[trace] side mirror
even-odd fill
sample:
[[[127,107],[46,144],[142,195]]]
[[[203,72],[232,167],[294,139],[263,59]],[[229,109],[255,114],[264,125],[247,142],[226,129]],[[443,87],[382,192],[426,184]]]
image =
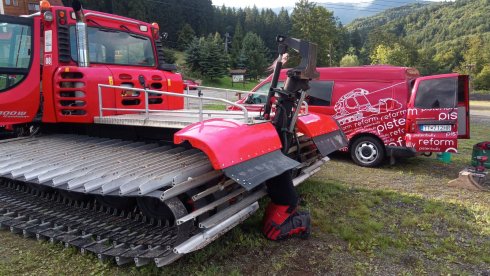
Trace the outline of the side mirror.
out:
[[[165,64],[160,64],[158,67],[159,70],[165,71],[172,72],[177,70],[177,68],[175,64],[171,64],[163,63]]]

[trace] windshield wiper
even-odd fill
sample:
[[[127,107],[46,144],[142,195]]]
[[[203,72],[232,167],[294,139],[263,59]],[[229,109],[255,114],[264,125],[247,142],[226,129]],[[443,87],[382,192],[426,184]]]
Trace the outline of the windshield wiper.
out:
[[[128,27],[124,25],[120,25],[120,28],[127,30],[129,32],[131,32],[129,28]]]
[[[88,19],[86,20],[95,24],[100,27],[101,27],[103,26],[94,20],[92,19]]]
[[[128,34],[132,37],[137,38],[135,39],[146,40],[146,38],[145,38],[135,34],[130,34],[132,33]]]
[[[99,30],[105,32],[118,33],[118,31],[116,30],[109,29],[103,28],[99,28]]]

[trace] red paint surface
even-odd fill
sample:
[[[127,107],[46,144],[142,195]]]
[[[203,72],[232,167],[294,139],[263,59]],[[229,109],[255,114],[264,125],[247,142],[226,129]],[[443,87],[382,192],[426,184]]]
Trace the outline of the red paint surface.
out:
[[[0,125],[10,125],[31,122],[34,118],[40,106],[40,51],[31,51],[33,56],[32,61],[31,68],[29,72],[21,82],[7,91],[0,93]],[[34,23],[32,36],[36,37],[40,37],[40,29],[39,18],[34,18]],[[37,39],[33,39],[34,44],[33,44],[31,49],[39,49],[40,45],[40,41]]]
[[[154,67],[114,65],[91,63],[89,68],[79,68],[73,60],[62,63],[59,59],[60,48],[58,44],[58,11],[64,11],[67,15],[66,26],[70,26],[76,23],[70,16],[72,8],[55,6],[50,8],[54,18],[53,22],[44,22],[41,16],[34,17],[35,25],[34,33],[33,62],[26,80],[11,90],[0,94],[0,111],[15,111],[25,115],[18,117],[0,117],[0,124],[4,125],[31,122],[39,108],[40,88],[42,83],[43,97],[43,111],[42,122],[51,123],[93,123],[94,117],[99,116],[98,84],[129,85],[136,88],[142,88],[138,80],[139,75],[145,76],[147,87],[154,90],[183,94],[182,78],[180,74],[159,70],[155,43],[153,47],[156,63]],[[151,34],[152,24],[130,19],[133,23],[126,23],[112,19],[91,16],[87,16],[87,26],[101,27],[133,33],[153,39]],[[144,109],[144,93],[127,96],[126,91],[103,88],[103,108]],[[182,109],[184,103],[183,98],[157,95],[150,95],[149,109],[164,110]],[[52,52],[45,52],[40,58],[40,50],[44,45],[44,31],[52,31]],[[85,10],[85,14],[96,14],[129,20],[120,16]],[[127,100],[140,100],[135,104],[127,105]],[[105,111],[103,115],[115,115],[114,111]],[[140,26],[146,26],[148,31],[144,32],[140,30]],[[135,112],[118,112],[117,114],[130,114]],[[43,33],[39,32],[42,25]],[[41,68],[40,59],[43,63]]]
[[[297,123],[297,127],[299,131],[312,138],[318,136],[329,133],[333,132],[339,129],[336,121],[330,116],[319,114],[310,113],[310,114],[298,117]]]
[[[223,169],[282,148],[281,143],[274,126],[269,122],[251,125],[246,124],[238,121],[222,119],[213,119],[191,125],[181,130],[174,135],[174,143],[179,144],[185,141],[189,141],[192,146],[201,150],[206,153],[215,169]]]
[[[465,99],[457,105],[464,106],[469,112],[468,81],[466,76],[455,74],[438,75],[426,77],[420,77],[417,70],[412,68],[387,66],[361,66],[363,67],[321,68],[316,68],[320,74],[319,80],[328,80],[334,82],[334,86],[330,106],[309,106],[309,111],[331,116],[337,120],[349,140],[360,135],[373,135],[379,138],[386,146],[413,147],[418,151],[423,152],[431,151],[435,152],[448,151],[455,151],[457,147],[457,115],[454,119],[454,110],[434,109],[419,110],[415,116],[407,116],[413,109],[417,86],[411,90],[411,81],[420,80],[428,80],[440,78],[465,78]],[[422,133],[419,127],[411,131],[409,127],[412,121],[429,120],[437,121],[452,116],[454,123],[450,131],[441,133]],[[263,104],[245,104],[246,98],[236,102],[244,105],[248,110],[259,111],[263,108]],[[272,77],[268,77],[251,91],[255,91],[270,82]],[[280,81],[285,81],[287,69],[281,70]],[[467,120],[467,133],[469,133],[469,120]],[[458,138],[468,138],[466,135]]]

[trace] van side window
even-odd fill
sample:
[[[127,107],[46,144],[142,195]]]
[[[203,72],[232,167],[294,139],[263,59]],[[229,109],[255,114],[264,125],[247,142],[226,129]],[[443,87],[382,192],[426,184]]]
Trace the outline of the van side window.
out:
[[[457,89],[458,87],[457,78],[443,78],[439,79],[434,79],[421,81],[418,87],[417,93],[415,101],[415,107],[424,109],[445,108],[456,108],[456,103]]]
[[[316,106],[329,106],[331,105],[331,101],[334,83],[333,81],[312,81],[308,84],[310,84],[310,89],[308,92],[309,97],[308,102],[309,105]]]

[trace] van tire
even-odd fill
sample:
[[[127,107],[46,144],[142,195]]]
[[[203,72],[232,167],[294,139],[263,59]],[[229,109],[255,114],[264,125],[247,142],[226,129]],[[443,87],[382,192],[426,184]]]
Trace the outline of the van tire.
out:
[[[358,165],[364,167],[378,167],[385,157],[385,149],[382,143],[376,138],[368,136],[361,136],[354,141],[351,146],[349,150],[351,155],[352,160]]]

